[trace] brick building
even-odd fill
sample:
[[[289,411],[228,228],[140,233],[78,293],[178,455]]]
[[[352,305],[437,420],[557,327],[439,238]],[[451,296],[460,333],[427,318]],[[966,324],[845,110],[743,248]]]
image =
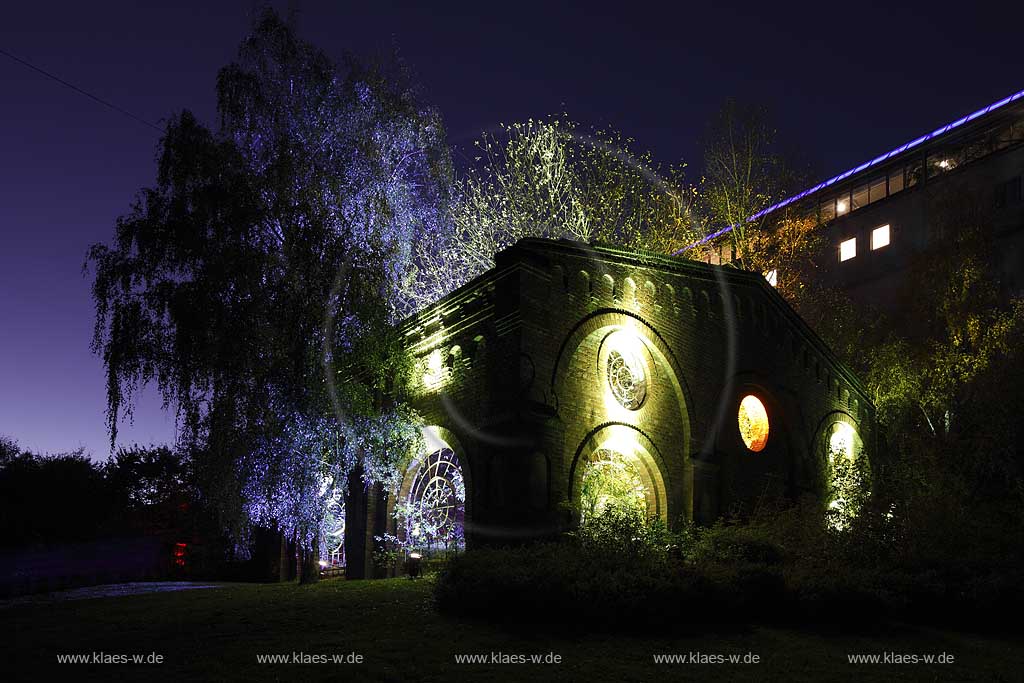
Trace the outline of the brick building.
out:
[[[394,527],[395,503],[425,501],[449,523],[464,526],[467,545],[550,536],[574,524],[572,505],[579,506],[589,469],[616,462],[633,476],[647,512],[673,525],[686,518],[709,523],[725,512],[747,510],[771,497],[822,494],[830,456],[870,453],[874,430],[874,410],[858,381],[759,275],[686,260],[563,241],[527,239],[496,255],[496,266],[405,322],[402,331],[419,365],[416,407],[427,420],[428,447],[409,468],[400,495],[387,501],[379,491],[348,509],[369,509],[368,520],[350,520],[351,530],[368,542],[355,552],[367,557],[372,537],[390,525],[398,535],[419,532]]]

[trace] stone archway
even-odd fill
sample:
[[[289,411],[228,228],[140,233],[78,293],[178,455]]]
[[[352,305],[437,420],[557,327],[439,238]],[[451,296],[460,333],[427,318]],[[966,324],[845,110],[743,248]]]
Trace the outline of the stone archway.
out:
[[[406,545],[427,552],[457,550],[465,547],[465,531],[469,516],[471,484],[462,449],[453,433],[443,427],[431,426],[423,429],[425,449],[406,469],[398,494],[389,506],[389,515],[394,534]]]
[[[671,385],[677,404],[683,432],[683,441],[688,445],[691,441],[691,416],[693,412],[692,395],[678,360],[669,345],[656,329],[638,315],[628,311],[612,309],[602,309],[591,313],[578,322],[563,340],[554,364],[551,379],[551,392],[557,406],[565,398],[561,393],[569,368],[578,350],[585,340],[594,336],[604,337],[616,331],[625,331],[643,340],[646,351],[663,370]]]
[[[586,514],[584,496],[589,471],[596,467],[617,467],[623,470],[622,484],[633,478],[642,487],[642,505],[647,518],[659,518],[666,522],[669,518],[669,511],[664,461],[656,447],[647,435],[630,425],[615,423],[609,423],[598,427],[589,434],[579,446],[572,463],[568,499],[578,512]]]
[[[646,489],[651,492],[649,515],[667,519],[690,515],[692,490],[690,458],[692,404],[680,366],[672,350],[658,332],[639,316],[628,311],[605,309],[587,315],[573,326],[561,345],[552,370],[552,393],[558,416],[566,426],[560,459],[562,466],[555,475],[572,505],[579,505],[581,480],[588,460],[579,461],[581,450],[587,455],[601,448],[618,452],[627,460],[637,459],[639,471],[647,477]],[[595,432],[617,424],[613,431],[629,444],[621,448],[609,448],[594,439]]]
[[[820,472],[820,479],[828,514],[829,524],[836,528],[845,528],[859,512],[860,504],[871,488],[871,467],[870,456],[866,453],[858,422],[850,415],[841,411],[835,411],[822,418],[815,440],[815,451]]]

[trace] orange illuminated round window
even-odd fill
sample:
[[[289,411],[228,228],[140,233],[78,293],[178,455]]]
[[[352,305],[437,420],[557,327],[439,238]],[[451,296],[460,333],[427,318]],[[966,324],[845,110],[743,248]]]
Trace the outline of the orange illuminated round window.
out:
[[[769,433],[769,423],[767,413],[763,403],[755,395],[747,395],[741,401],[738,413],[738,425],[741,436],[747,448],[754,452],[760,452],[765,448]]]

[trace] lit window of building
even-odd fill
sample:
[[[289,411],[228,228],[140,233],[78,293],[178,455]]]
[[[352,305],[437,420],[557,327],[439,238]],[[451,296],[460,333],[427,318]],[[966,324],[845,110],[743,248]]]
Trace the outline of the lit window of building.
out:
[[[836,215],[844,215],[849,212],[850,208],[849,195],[847,194],[838,198],[836,206]]]
[[[902,191],[904,186],[904,182],[903,169],[901,168],[890,173],[888,177],[888,193],[891,195]]]
[[[862,208],[869,203],[869,185],[864,185],[853,189],[853,200],[852,209],[855,210]]]
[[[833,197],[822,202],[820,208],[820,222],[825,223],[835,218],[836,214],[836,199]]]
[[[887,224],[874,229],[871,234],[871,250],[877,250],[890,244],[890,226]]]
[[[869,184],[869,203],[873,203],[885,198],[887,195],[887,182],[885,176]]]
[[[841,262],[849,260],[856,256],[856,238],[850,238],[840,243],[839,258]]]

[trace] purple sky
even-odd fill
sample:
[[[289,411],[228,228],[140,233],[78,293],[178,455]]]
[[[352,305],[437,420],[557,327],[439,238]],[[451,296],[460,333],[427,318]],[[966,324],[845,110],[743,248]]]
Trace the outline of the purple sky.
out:
[[[774,110],[780,129],[825,178],[1024,86],[1024,59],[1019,37],[1024,11],[1007,3],[921,3],[915,10],[891,2],[820,3],[807,5],[708,3],[708,7],[681,9],[690,3],[617,3],[602,11],[594,1],[570,6],[551,1],[535,4],[464,3],[298,2],[300,32],[332,55],[377,51],[395,43],[419,76],[426,98],[443,111],[452,143],[463,146],[498,123],[565,111],[578,121],[616,126],[664,161],[684,160],[699,168],[696,138],[724,97],[734,95],[763,102]],[[137,188],[153,182],[157,133],[0,55],[0,409],[0,431],[36,451],[65,451],[82,445],[97,458],[106,458],[103,363],[88,350],[93,320],[88,280],[80,272],[88,244],[111,239],[114,219],[126,210]],[[187,107],[212,124],[216,71],[232,57],[253,12],[253,2],[184,0],[172,3],[11,3],[4,7],[0,47],[152,122]],[[151,392],[142,398],[133,426],[124,428],[118,444],[173,441],[174,425]]]

